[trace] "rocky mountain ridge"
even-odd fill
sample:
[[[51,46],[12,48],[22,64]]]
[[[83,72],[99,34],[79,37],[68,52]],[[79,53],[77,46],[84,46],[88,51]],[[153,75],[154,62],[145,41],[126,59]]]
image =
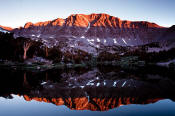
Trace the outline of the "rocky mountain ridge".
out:
[[[160,34],[164,32],[167,28],[158,25],[154,23],[152,23],[145,21],[130,21],[124,20],[124,21],[116,17],[108,15],[109,14],[92,14],[88,15],[80,14],[76,14],[74,15],[70,15],[68,18],[64,19],[59,18],[51,21],[41,22],[36,23],[34,24],[30,22],[26,23],[24,27],[18,28],[13,30],[12,32],[14,33],[15,37],[19,37],[19,36],[36,39],[42,38],[44,41],[48,41],[48,43],[56,43],[63,38],[67,38],[65,40],[66,42],[68,38],[68,41],[74,40],[81,41],[85,38],[90,45],[95,44],[100,43],[108,46],[113,45],[130,46],[144,44],[155,41]]]
[[[23,27],[17,28],[10,31],[13,35],[13,37],[6,35],[2,36],[1,42],[2,46],[9,46],[9,43],[19,44],[18,49],[14,48],[15,50],[11,50],[13,54],[21,59],[33,58],[38,56],[46,58],[57,59],[57,62],[76,62],[76,59],[79,59],[79,63],[82,61],[89,61],[95,57],[105,60],[116,60],[117,56],[130,55],[143,56],[147,52],[154,52],[168,50],[174,47],[174,39],[169,37],[173,37],[175,32],[173,27],[167,28],[160,26],[156,24],[145,21],[132,21],[122,20],[116,17],[105,14],[92,14],[88,15],[80,14],[74,14],[65,19],[58,18],[54,20],[50,21],[40,22],[34,24],[30,22],[26,23]],[[162,43],[167,43],[171,43],[171,47],[165,47],[158,44]],[[5,42],[8,41],[2,38],[11,38],[7,40],[12,42]],[[17,45],[11,45],[7,48],[11,48]],[[8,56],[5,52],[4,54]]]

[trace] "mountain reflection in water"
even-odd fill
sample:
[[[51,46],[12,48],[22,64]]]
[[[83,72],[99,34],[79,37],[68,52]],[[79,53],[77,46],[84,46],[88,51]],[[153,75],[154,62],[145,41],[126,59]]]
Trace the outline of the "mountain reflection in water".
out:
[[[8,69],[0,69],[1,78],[0,85],[0,96],[9,99],[13,99],[12,94],[23,96],[26,101],[36,100],[35,101],[51,103],[57,105],[57,106],[64,105],[73,110],[82,110],[101,111],[105,111],[125,105],[132,104],[147,104],[154,103],[160,100],[165,99],[175,100],[175,94],[173,88],[175,88],[175,80],[173,80],[174,71],[166,72],[167,76],[163,75],[163,73],[157,73],[153,72],[153,69],[146,71],[139,70],[134,72],[132,71],[127,71],[115,68],[95,68],[92,69],[84,68],[80,69],[49,70],[44,72],[19,71]]]

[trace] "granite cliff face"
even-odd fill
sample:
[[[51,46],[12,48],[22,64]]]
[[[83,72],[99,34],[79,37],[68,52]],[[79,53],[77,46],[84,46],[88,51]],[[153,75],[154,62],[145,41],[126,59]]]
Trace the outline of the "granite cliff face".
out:
[[[88,15],[80,14],[76,14],[68,17],[69,18],[63,19],[59,18],[51,21],[41,22],[34,24],[30,22],[25,24],[25,26],[21,28],[14,29],[13,31],[16,37],[20,36],[30,38],[36,39],[41,38],[45,40],[46,41],[50,41],[59,42],[63,37],[68,39],[70,42],[71,40],[69,39],[74,39],[76,41],[80,41],[86,38],[87,42],[91,45],[95,44],[94,47],[101,44],[109,46],[113,45],[130,46],[144,44],[155,41],[158,36],[166,30],[166,28],[160,26],[154,23],[152,23],[144,21],[132,21],[122,20],[116,17],[108,15],[109,14],[92,14]]]

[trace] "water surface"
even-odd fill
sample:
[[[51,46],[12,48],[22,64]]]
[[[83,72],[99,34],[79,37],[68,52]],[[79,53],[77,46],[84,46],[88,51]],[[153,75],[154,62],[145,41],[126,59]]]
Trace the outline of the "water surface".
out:
[[[11,116],[24,116],[36,116],[40,115],[44,116],[69,115],[77,116],[88,115],[112,116],[116,115],[121,116],[163,116],[175,116],[175,96],[174,91],[175,85],[175,81],[173,78],[174,71],[163,69],[159,67],[153,68],[154,67],[144,68],[145,70],[140,69],[133,71],[127,70],[123,70],[119,68],[109,68],[100,67],[96,68],[92,68],[64,69],[49,70],[41,72],[29,71],[20,71],[12,69],[1,69],[0,72],[1,76],[0,87],[0,115]],[[164,70],[165,74],[160,70]]]

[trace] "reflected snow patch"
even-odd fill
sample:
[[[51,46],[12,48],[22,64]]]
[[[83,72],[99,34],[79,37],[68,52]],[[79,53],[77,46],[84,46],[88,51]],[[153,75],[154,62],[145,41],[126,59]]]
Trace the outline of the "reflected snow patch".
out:
[[[127,45],[127,41],[126,43],[125,39],[122,38],[123,42]]]

